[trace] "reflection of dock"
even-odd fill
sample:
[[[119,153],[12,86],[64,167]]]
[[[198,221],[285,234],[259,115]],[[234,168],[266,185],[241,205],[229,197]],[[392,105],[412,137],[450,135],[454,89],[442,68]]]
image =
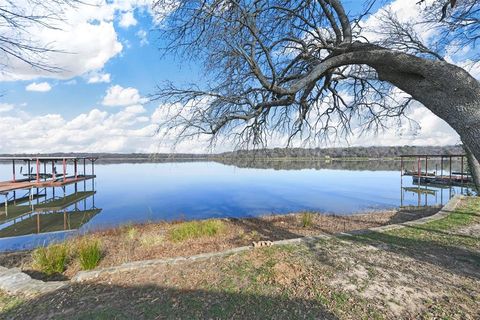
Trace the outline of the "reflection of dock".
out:
[[[34,206],[34,211],[51,211],[62,210],[84,199],[88,198],[96,193],[95,191],[80,191],[64,197],[56,199],[52,199],[39,204]]]
[[[473,181],[471,177],[469,176],[421,176],[413,175],[412,178],[414,183],[428,184],[435,185],[451,185],[460,186],[468,184],[471,184]]]
[[[59,157],[44,157],[32,158],[28,157],[14,158],[0,158],[3,161],[7,160],[12,162],[12,179],[0,182],[0,194],[4,195],[5,199],[0,208],[0,237],[6,237],[72,230],[78,229],[102,210],[95,207],[94,172],[94,163],[97,158]],[[60,175],[57,171],[57,162],[61,162],[62,169]],[[91,190],[87,190],[87,180],[91,180]],[[67,174],[67,163],[71,169],[73,174]],[[87,160],[91,169],[87,174]],[[79,186],[83,186],[83,190],[79,190]],[[56,188],[60,188],[60,192],[56,192]],[[19,180],[18,171],[21,176]]]
[[[78,229],[101,211],[101,209],[93,209],[89,210],[69,211],[59,211],[40,213],[31,214],[15,223],[8,226],[0,230],[0,237],[7,237],[44,233]]]
[[[417,193],[428,194],[435,195],[437,192],[437,190],[417,187],[403,187],[403,190],[410,192]]]

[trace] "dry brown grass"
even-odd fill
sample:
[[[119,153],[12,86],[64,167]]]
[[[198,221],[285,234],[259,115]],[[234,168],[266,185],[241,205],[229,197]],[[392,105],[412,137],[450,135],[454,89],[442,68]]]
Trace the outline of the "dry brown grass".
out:
[[[160,222],[125,226],[99,231],[68,241],[74,243],[87,240],[102,243],[102,251],[103,255],[98,267],[107,267],[121,264],[125,262],[181,256],[188,256],[202,253],[220,251],[241,246],[250,245],[254,241],[266,240],[273,241],[325,233],[330,234],[373,227],[410,219],[415,219],[428,214],[433,214],[436,210],[430,209],[407,214],[393,210],[345,216],[310,214],[308,226],[305,226],[303,214],[270,215],[257,218],[211,220],[201,223],[195,222],[195,226],[202,224],[221,226],[221,232],[214,232],[196,233],[194,237],[171,237],[174,233],[188,228],[193,222]],[[27,252],[20,258],[11,254],[11,260],[6,256],[0,256],[0,261],[11,266],[18,266],[27,270],[32,268],[29,255]],[[67,267],[63,275],[70,277],[77,273],[82,267],[73,260]]]

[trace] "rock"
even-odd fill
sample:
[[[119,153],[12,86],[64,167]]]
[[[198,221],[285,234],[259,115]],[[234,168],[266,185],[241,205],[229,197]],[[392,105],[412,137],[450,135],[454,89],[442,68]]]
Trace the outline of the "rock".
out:
[[[16,294],[25,296],[29,297],[54,291],[66,286],[69,282],[64,281],[46,282],[34,279],[17,268],[7,269],[9,268],[0,267],[0,289],[10,294]]]

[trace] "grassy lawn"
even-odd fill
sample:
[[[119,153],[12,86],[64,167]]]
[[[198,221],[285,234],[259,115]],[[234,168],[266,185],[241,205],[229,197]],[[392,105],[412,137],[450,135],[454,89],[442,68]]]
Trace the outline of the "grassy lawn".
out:
[[[62,319],[259,319],[478,319],[480,315],[480,199],[468,198],[446,218],[421,225],[380,233],[338,237],[301,244],[267,247],[225,257],[201,261],[192,261],[174,265],[166,265],[101,277],[91,282],[76,284],[48,295],[28,300],[0,295],[0,318],[37,319],[53,318]]]

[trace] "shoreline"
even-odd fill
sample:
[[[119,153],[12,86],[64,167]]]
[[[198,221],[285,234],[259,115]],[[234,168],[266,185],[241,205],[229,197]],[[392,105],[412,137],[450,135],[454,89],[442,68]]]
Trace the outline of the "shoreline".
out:
[[[285,240],[321,234],[336,234],[400,223],[423,218],[437,213],[442,207],[431,207],[411,210],[380,210],[366,213],[362,212],[346,216],[314,213],[310,212],[259,216],[261,217],[237,218],[209,219],[199,221],[219,221],[222,227],[222,231],[215,235],[190,238],[179,241],[172,240],[172,231],[193,221],[158,222],[128,225],[95,231],[74,237],[58,243],[63,243],[70,247],[82,240],[100,241],[102,249],[102,259],[96,268],[106,268],[116,266],[124,263],[145,260],[189,256],[211,252],[218,252],[239,247],[252,245],[252,242]],[[80,266],[74,262],[69,263],[63,273],[47,276],[32,266],[32,250],[0,253],[0,266],[10,268],[15,267],[28,274],[33,278],[46,281],[68,280],[81,270]]]

